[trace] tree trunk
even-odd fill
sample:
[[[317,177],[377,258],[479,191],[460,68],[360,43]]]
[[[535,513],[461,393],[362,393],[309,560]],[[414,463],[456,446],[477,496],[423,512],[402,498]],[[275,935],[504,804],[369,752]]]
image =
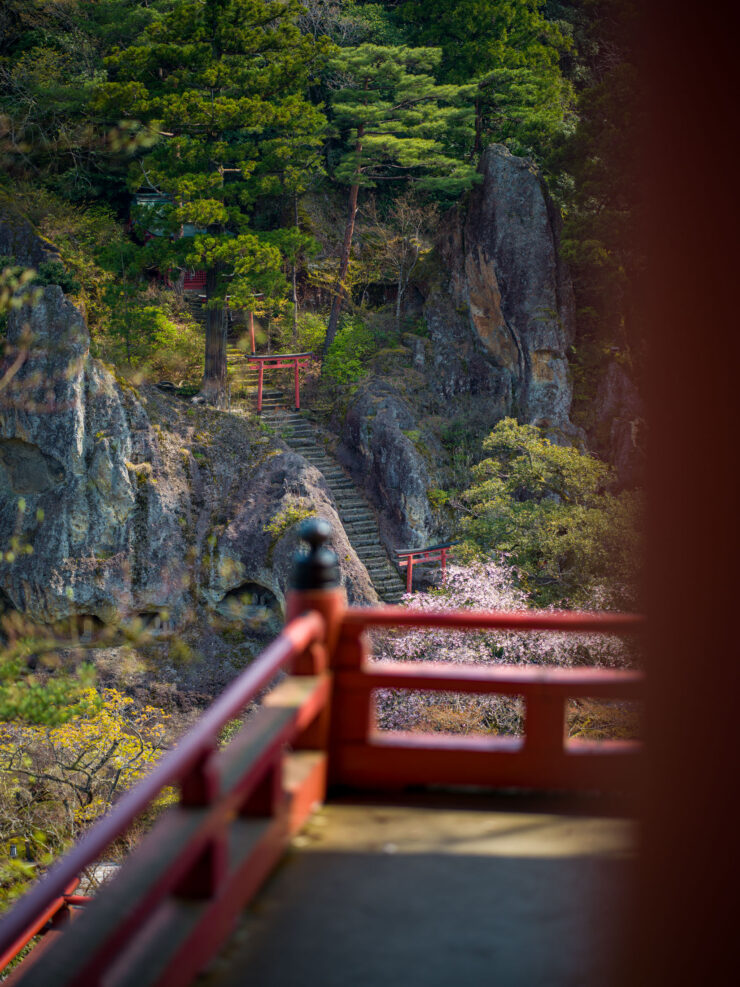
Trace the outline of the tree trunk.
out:
[[[293,348],[297,350],[298,342],[298,312],[299,310],[297,288],[297,256],[292,261],[292,287],[293,321],[292,327],[293,337]],[[294,194],[294,223],[296,228],[299,229],[298,193]]]
[[[344,240],[340,262],[340,267],[322,354],[325,358],[336,335],[340,313],[344,298],[345,288],[345,282],[349,265],[356,216],[359,191],[359,183],[355,183],[350,188]],[[365,126],[363,122],[358,128],[355,150],[358,161],[356,175],[358,180],[361,172],[360,157]]]
[[[473,154],[476,161],[482,152],[482,135],[483,125],[481,99],[480,97],[475,100],[475,134]]]
[[[403,276],[400,273],[397,285],[397,293],[395,317],[396,333],[400,333],[400,328],[404,290]]]
[[[208,402],[218,407],[224,406],[226,402],[227,386],[227,326],[223,305],[213,308],[207,305],[216,292],[218,280],[218,268],[212,268],[206,272],[206,327],[205,350],[205,369],[202,390],[202,394]]]
[[[348,203],[347,220],[338,276],[323,350],[323,354],[325,358],[336,335],[340,315],[345,293],[345,281],[348,270],[356,215],[359,190],[359,184],[351,185]]]

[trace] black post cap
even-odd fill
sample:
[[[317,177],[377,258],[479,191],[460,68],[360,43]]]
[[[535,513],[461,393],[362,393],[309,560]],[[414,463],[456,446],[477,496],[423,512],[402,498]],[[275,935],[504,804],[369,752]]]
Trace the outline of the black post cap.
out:
[[[329,522],[322,518],[314,517],[303,522],[299,529],[299,537],[310,544],[309,553],[299,552],[294,556],[294,566],[292,580],[292,587],[297,590],[331,589],[340,585],[340,576],[338,559],[334,551],[326,546],[326,542],[331,538],[332,528]]]

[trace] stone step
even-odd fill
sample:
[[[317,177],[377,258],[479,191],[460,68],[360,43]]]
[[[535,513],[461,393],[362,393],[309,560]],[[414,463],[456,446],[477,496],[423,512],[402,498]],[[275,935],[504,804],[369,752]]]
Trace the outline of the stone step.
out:
[[[368,561],[359,556],[364,566],[374,579],[389,582],[399,586],[400,581],[385,567],[378,563]]]
[[[338,504],[341,516],[348,521],[357,521],[361,520],[365,521],[369,520],[373,520],[373,518],[369,511],[354,508],[343,510],[339,504]]]

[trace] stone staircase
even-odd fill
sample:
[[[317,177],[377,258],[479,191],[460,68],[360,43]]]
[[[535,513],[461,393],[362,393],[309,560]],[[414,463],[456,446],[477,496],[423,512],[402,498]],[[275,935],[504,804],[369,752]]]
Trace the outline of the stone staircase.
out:
[[[183,293],[183,299],[194,320],[205,327],[206,320],[205,297],[199,290],[185,290]]]
[[[398,603],[406,589],[396,567],[391,562],[383,546],[374,512],[351,478],[334,458],[329,455],[314,426],[300,413],[291,409],[292,399],[288,398],[278,389],[263,387],[263,420],[274,428],[292,449],[299,453],[322,473],[334,497],[339,515],[353,548],[366,568],[377,593],[387,603]],[[232,410],[237,411],[241,408],[255,410],[257,401],[258,369],[246,359],[242,350],[230,345],[227,351]]]
[[[391,562],[381,541],[377,520],[374,512],[351,478],[327,451],[314,426],[299,412],[275,409],[262,414],[263,418],[279,431],[281,436],[292,449],[299,453],[322,473],[335,499],[337,510],[350,542],[367,570],[376,591],[385,603],[399,603],[406,588],[396,569]]]

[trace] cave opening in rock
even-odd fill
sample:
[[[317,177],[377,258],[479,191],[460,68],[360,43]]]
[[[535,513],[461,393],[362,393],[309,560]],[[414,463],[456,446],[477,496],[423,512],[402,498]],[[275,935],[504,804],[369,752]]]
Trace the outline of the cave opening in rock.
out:
[[[280,613],[280,606],[276,596],[269,588],[254,582],[245,582],[227,593],[219,603],[218,610],[225,616],[236,619],[252,616],[261,612]]]

